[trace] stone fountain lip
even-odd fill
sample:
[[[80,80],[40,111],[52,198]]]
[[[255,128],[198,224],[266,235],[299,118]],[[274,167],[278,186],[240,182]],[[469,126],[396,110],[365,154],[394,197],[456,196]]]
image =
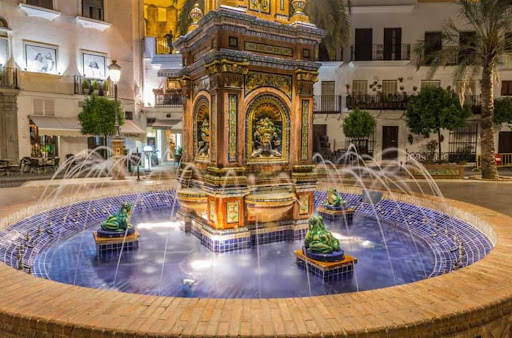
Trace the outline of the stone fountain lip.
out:
[[[61,332],[68,336],[101,330],[108,334],[123,333],[128,337],[145,334],[149,337],[160,335],[179,335],[187,333],[196,336],[216,336],[222,328],[222,318],[230,318],[230,326],[238,333],[243,332],[243,336],[275,336],[285,334],[280,328],[287,327],[292,330],[291,335],[349,335],[373,333],[435,335],[439,336],[459,333],[490,324],[500,319],[503,325],[507,324],[506,317],[512,315],[512,285],[509,280],[512,267],[512,227],[512,218],[489,209],[462,202],[429,196],[424,202],[443,212],[448,208],[453,208],[452,212],[486,232],[495,245],[494,249],[483,259],[463,269],[441,276],[412,283],[383,289],[309,298],[307,307],[304,299],[265,299],[257,300],[243,299],[211,300],[171,298],[128,294],[111,291],[96,290],[40,279],[15,270],[2,263],[0,267],[0,288],[4,291],[0,301],[0,325],[5,331],[26,335],[45,332]],[[113,320],[111,314],[104,312],[105,306],[122,309],[128,314],[147,312],[145,316],[136,320]],[[202,330],[201,318],[205,318],[207,326],[213,329],[213,333]],[[218,312],[217,316],[208,315],[213,309]],[[368,320],[361,316],[361,310],[367,313]],[[232,316],[243,311],[247,316]]]

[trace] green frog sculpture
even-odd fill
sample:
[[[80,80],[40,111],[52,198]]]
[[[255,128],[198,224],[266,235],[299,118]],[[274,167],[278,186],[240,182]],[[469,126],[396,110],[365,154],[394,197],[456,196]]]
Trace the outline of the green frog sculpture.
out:
[[[346,207],[347,203],[346,201],[342,199],[335,188],[329,188],[327,191],[327,202],[325,206],[328,207],[336,209],[341,209]]]
[[[123,234],[127,231],[129,232],[134,227],[129,223],[130,219],[133,209],[133,204],[125,202],[122,205],[119,212],[109,216],[107,220],[104,221],[101,225],[101,231],[109,233],[115,232]]]
[[[329,261],[342,260],[344,255],[343,249],[341,251],[339,240],[334,237],[331,232],[326,229],[322,216],[312,216],[309,221],[309,229],[306,235],[304,246],[305,255],[313,259],[325,261]]]

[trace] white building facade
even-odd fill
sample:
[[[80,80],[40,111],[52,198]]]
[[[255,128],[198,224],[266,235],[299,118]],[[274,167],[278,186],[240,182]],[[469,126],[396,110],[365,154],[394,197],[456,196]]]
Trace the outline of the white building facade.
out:
[[[342,126],[344,117],[356,107],[370,111],[377,121],[377,126],[374,136],[368,140],[368,152],[378,160],[397,160],[404,163],[408,160],[408,156],[418,156],[428,142],[436,139],[435,135],[427,139],[422,136],[412,135],[406,125],[405,115],[407,98],[419,92],[423,86],[438,86],[455,88],[453,73],[455,66],[440,68],[431,81],[427,77],[428,67],[417,68],[417,58],[413,51],[414,45],[418,40],[431,39],[439,39],[443,25],[450,17],[461,27],[463,22],[458,15],[458,7],[453,1],[405,0],[354,0],[351,19],[351,40],[348,47],[343,48],[340,59],[344,61],[324,62],[320,72],[320,80],[315,87],[315,151],[328,153],[338,149],[347,149],[351,141],[344,136]],[[442,144],[445,159],[455,161],[462,150],[471,151],[471,158],[475,159],[480,152],[479,122],[480,118],[480,92],[478,77],[470,84],[465,101],[470,104],[475,114],[470,119],[466,129],[455,131],[443,131],[444,140]],[[512,69],[502,65],[499,70],[499,82],[495,83],[495,97],[512,95]],[[498,153],[512,153],[512,132],[505,126],[496,126],[496,144]],[[394,147],[399,148],[399,152],[385,151]],[[471,34],[469,26],[467,34]]]
[[[113,98],[113,85],[108,79],[108,67],[114,59],[123,68],[118,88],[119,98],[125,112],[126,122],[121,130],[126,139],[125,150],[130,151],[143,146],[145,139],[145,119],[141,114],[143,78],[143,24],[142,18],[143,4],[137,0],[1,0],[0,8],[0,158],[15,161],[25,157],[52,156],[64,158],[67,154],[75,154],[95,147],[102,142],[96,137],[89,137],[81,135],[77,117],[86,98],[92,93]]]

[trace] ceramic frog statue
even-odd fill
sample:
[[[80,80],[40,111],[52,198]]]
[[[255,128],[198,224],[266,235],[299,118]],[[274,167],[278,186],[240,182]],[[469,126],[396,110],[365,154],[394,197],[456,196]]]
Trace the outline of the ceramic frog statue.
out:
[[[119,212],[109,216],[108,219],[101,224],[101,228],[106,231],[123,232],[127,230],[133,226],[129,224],[131,214],[134,206],[130,203],[123,203],[123,204]]]
[[[331,232],[327,230],[324,224],[322,216],[312,216],[309,221],[309,229],[306,235],[305,242],[305,248],[309,251],[313,253],[330,254],[336,251],[341,250],[339,240],[334,237]]]
[[[327,192],[327,205],[331,206],[332,207],[343,207],[346,205],[346,201],[343,200],[339,195],[336,189],[334,188],[329,188]]]

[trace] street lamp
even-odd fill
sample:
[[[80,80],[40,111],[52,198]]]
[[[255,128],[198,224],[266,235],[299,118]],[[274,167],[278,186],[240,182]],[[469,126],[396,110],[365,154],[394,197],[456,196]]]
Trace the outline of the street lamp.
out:
[[[114,85],[115,107],[115,119],[116,137],[119,138],[120,136],[120,128],[117,109],[118,111],[118,89],[117,85],[120,80],[121,74],[121,66],[118,65],[116,60],[112,60],[112,63],[108,66],[109,72],[109,76]]]

